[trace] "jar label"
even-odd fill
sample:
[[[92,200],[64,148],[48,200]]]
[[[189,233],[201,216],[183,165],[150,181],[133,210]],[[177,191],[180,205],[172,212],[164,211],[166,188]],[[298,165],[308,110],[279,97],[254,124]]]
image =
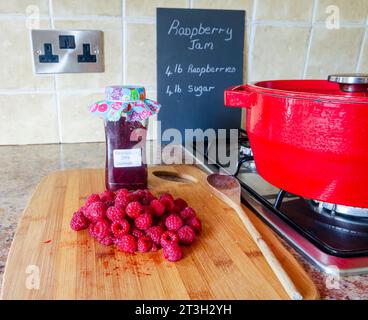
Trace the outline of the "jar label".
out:
[[[127,167],[140,167],[142,164],[142,154],[141,149],[137,148],[133,149],[115,149],[113,152],[113,157],[114,167],[118,168]]]

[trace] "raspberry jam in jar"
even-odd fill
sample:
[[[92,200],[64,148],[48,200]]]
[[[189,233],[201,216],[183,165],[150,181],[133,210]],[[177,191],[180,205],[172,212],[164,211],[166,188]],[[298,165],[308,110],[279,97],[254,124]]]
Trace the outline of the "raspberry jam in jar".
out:
[[[115,191],[121,188],[134,189],[143,189],[147,188],[147,165],[145,159],[145,144],[147,129],[147,119],[141,123],[140,121],[128,122],[125,117],[121,117],[118,121],[105,121],[106,149],[106,166],[105,175],[106,187],[111,190]]]
[[[123,188],[131,190],[142,189],[147,188],[147,167],[145,153],[148,119],[151,115],[155,114],[159,111],[160,107],[157,103],[145,98],[145,90],[143,87],[121,86],[112,86],[106,88],[106,100],[98,102],[89,108],[91,112],[103,118],[105,125],[106,147],[106,155],[105,176],[106,188],[113,191]]]

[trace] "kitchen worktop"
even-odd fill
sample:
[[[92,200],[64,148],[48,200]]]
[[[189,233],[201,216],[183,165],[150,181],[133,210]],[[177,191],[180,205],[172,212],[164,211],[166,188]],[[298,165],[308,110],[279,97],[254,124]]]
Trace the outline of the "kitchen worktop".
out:
[[[64,144],[20,146],[0,146],[0,176],[1,180],[0,189],[0,281],[1,284],[7,256],[19,219],[34,189],[43,177],[53,171],[74,168],[99,168],[104,167],[105,155],[105,143],[86,143],[84,144]],[[303,266],[316,284],[322,298],[327,299],[368,299],[368,275],[362,276],[347,276],[337,279],[322,273],[291,248],[285,244]],[[160,163],[157,150],[154,146],[150,145],[154,157],[148,163]],[[177,151],[176,158],[182,158],[181,154]]]

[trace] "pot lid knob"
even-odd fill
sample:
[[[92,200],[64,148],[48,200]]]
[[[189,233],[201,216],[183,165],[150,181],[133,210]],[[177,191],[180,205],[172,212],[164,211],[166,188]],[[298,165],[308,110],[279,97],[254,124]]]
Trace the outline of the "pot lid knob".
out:
[[[368,74],[354,73],[348,74],[350,73],[345,73],[347,74],[339,74],[329,75],[328,77],[328,81],[333,82],[335,82],[339,84],[341,90],[345,92],[363,92],[367,91],[368,87]]]

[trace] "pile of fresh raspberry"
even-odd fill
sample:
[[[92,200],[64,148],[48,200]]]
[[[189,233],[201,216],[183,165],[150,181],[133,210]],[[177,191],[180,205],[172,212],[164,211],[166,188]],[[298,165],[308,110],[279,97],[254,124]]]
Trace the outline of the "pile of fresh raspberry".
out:
[[[147,189],[143,190],[129,191],[124,188],[114,192],[107,190],[99,194],[91,194],[81,208],[73,214],[70,224],[71,228],[76,231],[88,229],[89,235],[105,246],[115,245],[118,250],[128,253],[143,252],[153,252],[162,248],[163,256],[170,261],[179,261],[183,256],[181,245],[191,245],[203,227],[193,208],[189,207],[186,201],[180,198],[175,199],[168,193],[163,193],[157,198]]]

